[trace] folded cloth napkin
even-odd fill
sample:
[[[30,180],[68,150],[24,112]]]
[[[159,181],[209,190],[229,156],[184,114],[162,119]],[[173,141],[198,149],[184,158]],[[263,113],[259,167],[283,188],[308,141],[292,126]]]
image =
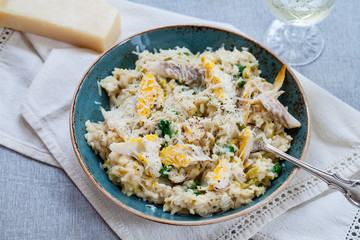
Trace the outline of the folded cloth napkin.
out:
[[[5,112],[15,112],[10,116],[17,121],[0,129],[0,134],[14,137],[1,140],[1,144],[27,155],[56,166],[61,166],[89,201],[114,231],[123,239],[160,239],[166,236],[170,239],[246,239],[253,236],[262,228],[264,229],[253,238],[264,239],[268,238],[283,239],[291,235],[282,234],[281,229],[291,234],[286,228],[296,227],[290,223],[302,220],[303,224],[308,222],[307,227],[316,226],[311,219],[301,219],[308,215],[302,215],[302,209],[311,209],[319,205],[318,201],[338,198],[342,205],[342,212],[347,213],[341,220],[350,224],[356,210],[336,193],[330,194],[305,205],[303,203],[323,193],[328,188],[323,182],[301,171],[294,180],[280,195],[258,210],[245,216],[222,223],[207,226],[189,227],[169,226],[142,219],[125,211],[106,198],[92,183],[87,177],[78,163],[71,145],[68,120],[71,101],[76,85],[92,62],[98,57],[98,53],[30,34],[21,34],[11,31],[12,36],[0,53],[9,56],[4,61],[0,61],[0,68],[6,70],[5,80],[14,78],[15,83],[7,85],[8,91],[7,100],[15,101],[14,108],[7,108],[4,100],[0,103]],[[334,97],[300,74],[296,72],[308,98],[312,122],[312,138],[306,162],[325,170],[338,172],[347,177],[358,172],[360,165],[360,127],[354,123],[360,118],[360,113]],[[208,22],[124,1],[108,1],[120,10],[123,24],[120,40],[133,34],[150,28],[163,26],[164,21],[167,25],[184,24],[203,24],[232,28],[230,25]],[[288,224],[278,227],[283,224],[282,216],[273,222],[269,222],[300,203],[302,208],[295,208],[290,211],[303,217],[299,219],[287,214],[283,215]],[[18,106],[22,102],[21,114],[29,124],[23,121]],[[32,140],[36,133],[41,139]],[[16,129],[16,135],[7,129]],[[18,143],[19,147],[12,146],[13,141]],[[19,69],[28,71],[21,75]],[[272,231],[271,226],[275,226],[277,231]],[[326,217],[326,211],[321,213],[323,217]],[[326,218],[322,222],[331,220],[331,218]],[[30,79],[37,73],[35,80]],[[10,93],[18,92],[15,97]],[[27,149],[19,146],[28,146]],[[344,222],[341,226],[343,231]]]
[[[20,104],[23,98],[26,94],[32,81],[43,65],[42,59],[36,53],[29,42],[26,38],[23,33],[6,28],[0,28],[0,80],[3,86],[0,90],[0,144],[26,155],[55,166],[59,166],[56,161],[38,137],[37,135],[20,114]]]

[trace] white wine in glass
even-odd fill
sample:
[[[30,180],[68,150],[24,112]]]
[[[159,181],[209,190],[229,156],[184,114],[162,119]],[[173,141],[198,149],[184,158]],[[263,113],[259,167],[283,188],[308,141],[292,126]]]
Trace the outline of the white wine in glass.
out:
[[[295,66],[304,65],[309,63],[319,57],[324,47],[324,39],[321,30],[315,25],[324,19],[328,15],[335,4],[336,0],[266,0],[272,14],[278,19],[272,22],[266,31],[264,40],[265,44],[273,50],[290,65]]]

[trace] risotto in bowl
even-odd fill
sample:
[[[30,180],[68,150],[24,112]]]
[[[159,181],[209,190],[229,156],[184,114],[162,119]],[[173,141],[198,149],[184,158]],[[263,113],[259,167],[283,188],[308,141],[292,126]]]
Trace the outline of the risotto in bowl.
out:
[[[197,225],[213,223],[233,218],[257,209],[280,192],[296,174],[297,168],[291,164],[283,162],[273,155],[265,152],[252,152],[252,144],[256,138],[263,137],[272,145],[300,159],[304,158],[309,139],[309,119],[306,100],[299,83],[283,62],[259,44],[243,36],[225,30],[196,26],[179,26],[158,29],[137,35],[117,45],[102,55],[85,75],[76,92],[72,106],[70,121],[73,144],[81,165],[90,178],[103,193],[120,206],[139,216],[159,222],[181,225]]]

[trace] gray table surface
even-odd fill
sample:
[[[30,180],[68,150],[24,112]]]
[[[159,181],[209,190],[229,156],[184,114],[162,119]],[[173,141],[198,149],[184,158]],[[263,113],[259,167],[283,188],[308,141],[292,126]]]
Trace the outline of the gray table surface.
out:
[[[0,239],[119,239],[93,208],[62,170],[41,163],[0,146]],[[360,111],[360,1],[354,0],[339,0],[330,15],[319,25],[325,35],[326,45],[323,52],[319,58],[308,65],[294,68],[336,96],[356,109]],[[266,28],[273,18],[263,0],[222,0],[201,0],[197,1],[187,0],[168,1],[162,0],[132,0],[135,2],[152,6],[207,20],[218,21],[229,23],[240,29],[251,37],[261,42]]]

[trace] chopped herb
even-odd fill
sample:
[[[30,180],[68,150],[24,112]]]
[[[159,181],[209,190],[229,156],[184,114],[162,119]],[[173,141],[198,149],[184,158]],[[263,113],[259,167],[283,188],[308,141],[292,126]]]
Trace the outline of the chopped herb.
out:
[[[160,175],[163,177],[163,178],[169,180],[169,178],[167,174]]]
[[[237,123],[237,124],[239,131],[241,131],[246,128],[246,124],[244,123]]]
[[[222,148],[226,151],[228,151],[234,153],[234,147],[232,146],[225,146]]]
[[[207,193],[205,192],[207,191],[201,191],[197,190],[193,192],[195,193],[194,194],[197,196],[203,194]]]
[[[204,194],[207,192],[202,190],[201,191],[196,188],[200,185],[200,182],[199,181],[195,181],[191,186],[186,186],[184,189],[186,193],[189,189],[193,190],[193,193],[197,196],[203,194]]]
[[[184,88],[181,89],[183,93],[184,92],[187,90]]]
[[[197,117],[202,117],[202,113],[198,110],[194,115]]]
[[[189,56],[191,54],[187,52],[181,52],[183,53],[178,53],[178,55],[185,54],[183,55]]]
[[[197,189],[197,186],[201,184],[199,182],[195,182],[189,187],[190,186],[185,187],[188,189],[193,189],[191,190]]]
[[[163,178],[169,180],[168,176],[168,172],[172,170],[173,168],[173,166],[171,165],[167,166],[163,166],[165,167],[161,168],[159,172]]]
[[[238,80],[239,78],[239,76],[237,75],[233,75],[233,80]]]
[[[237,68],[238,66],[239,71],[239,75],[243,74],[242,73],[245,68],[245,67],[239,64],[236,64]]]
[[[167,166],[163,166],[159,171],[160,174],[164,174],[162,173],[169,171],[174,167],[171,165]]]
[[[171,139],[172,135],[170,123],[168,120],[161,120],[158,124],[159,128],[161,129],[162,133],[163,136],[168,135]]]
[[[240,81],[238,84],[239,87],[242,88],[243,88],[246,83],[245,81]]]
[[[178,131],[177,129],[174,133],[175,136],[178,132]]]
[[[168,57],[163,60],[166,61],[173,59],[170,57]]]
[[[276,163],[273,168],[272,171],[273,173],[277,173],[279,175],[281,173],[282,169],[282,167],[280,163]]]
[[[230,152],[234,153],[234,147],[232,146],[224,146],[221,151],[219,151],[216,153],[218,156],[222,154],[228,152]]]
[[[175,115],[179,115],[179,113],[177,111],[173,110],[171,111],[175,113]]]
[[[164,147],[168,147],[168,142],[166,141],[164,141],[163,145]]]
[[[169,178],[167,174],[163,174],[162,176],[161,174],[162,178],[163,178],[167,180],[169,180]]]

